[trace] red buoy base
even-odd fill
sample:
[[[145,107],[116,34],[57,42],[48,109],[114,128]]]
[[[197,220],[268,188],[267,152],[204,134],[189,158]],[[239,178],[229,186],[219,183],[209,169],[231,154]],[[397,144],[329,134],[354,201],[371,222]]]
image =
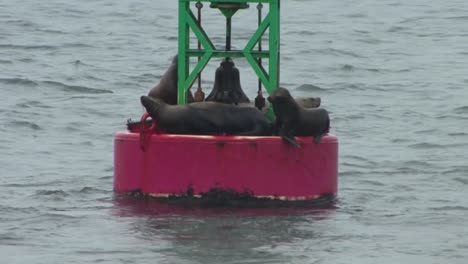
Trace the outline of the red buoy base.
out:
[[[115,136],[114,147],[114,190],[119,193],[139,191],[147,195],[158,197],[167,197],[187,194],[196,198],[216,190],[228,190],[241,193],[248,193],[258,198],[269,198],[289,201],[312,200],[327,195],[337,195],[338,160],[338,138],[330,134],[324,136],[319,144],[314,143],[313,137],[296,137],[302,148],[295,148],[278,137],[210,136],[186,135],[150,134],[143,143],[139,133],[127,132],[118,132]]]

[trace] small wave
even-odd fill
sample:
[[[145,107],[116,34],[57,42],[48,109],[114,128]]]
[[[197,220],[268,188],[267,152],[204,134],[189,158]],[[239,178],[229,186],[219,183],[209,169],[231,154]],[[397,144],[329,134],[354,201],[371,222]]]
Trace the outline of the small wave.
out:
[[[414,149],[427,149],[440,148],[444,147],[443,145],[431,143],[416,143],[418,144],[414,144],[407,146]]]
[[[411,201],[416,201],[418,200],[417,197],[413,196],[395,196],[397,197],[393,197],[390,201],[390,203],[395,204]]]
[[[415,166],[413,165],[421,166],[423,167],[430,166],[430,163],[425,161],[417,160],[411,160],[409,161],[404,161],[403,164],[407,165],[411,165]]]
[[[468,16],[453,16],[449,17],[445,17],[444,19],[451,20],[468,20]]]
[[[53,86],[61,89],[68,92],[87,93],[96,94],[113,93],[112,91],[108,90],[93,88],[91,88],[83,86],[67,85],[60,82],[50,81],[44,81],[40,83],[50,86]]]
[[[15,128],[19,127],[26,128],[24,127],[29,128],[35,130],[41,130],[42,128],[38,125],[32,122],[26,121],[22,121],[14,120],[9,123],[9,125]]]
[[[41,108],[51,108],[53,107],[44,104],[38,101],[28,101],[24,102],[16,104],[17,107],[24,108],[30,108],[34,107]]]
[[[66,43],[62,44],[63,47],[78,48],[93,48],[94,46],[88,44],[82,43]]]
[[[331,48],[325,49],[325,52],[334,55],[340,55],[338,56],[344,55],[349,56],[355,58],[365,58],[365,57],[356,53],[349,51],[342,50]]]
[[[367,90],[367,88],[365,84],[344,84],[344,87],[342,88],[353,90]]]
[[[47,29],[43,29],[39,28],[38,30],[37,28],[37,31],[46,33],[51,34],[66,34],[66,32],[59,30]]]
[[[458,115],[459,116],[455,115],[439,115],[434,118],[442,120],[447,119],[454,119],[458,120],[463,119],[465,120],[468,119],[468,115],[467,117]],[[462,113],[457,113],[460,114]]]
[[[32,63],[34,60],[31,58],[21,58],[19,59],[18,60],[18,61],[28,63]]]
[[[405,138],[395,138],[390,140],[392,141],[390,142],[395,143],[406,143],[410,141],[409,139]]]
[[[32,86],[36,86],[39,84],[35,82],[28,79],[20,78],[0,78],[0,83],[7,84],[19,85]]]
[[[360,156],[351,155],[347,155],[346,158],[347,160],[352,159],[359,161],[367,162],[371,164],[377,164],[376,162],[372,161],[370,161],[370,160]]]
[[[16,25],[24,27],[32,27],[36,25],[33,22],[19,19],[15,19],[13,20],[8,20],[4,22],[7,24]]]
[[[361,171],[351,170],[349,171],[345,171],[339,172],[339,176],[341,177],[356,176],[362,175],[364,173]]]
[[[432,134],[440,131],[438,130],[440,129],[426,129],[424,130],[419,130],[414,132],[414,133],[419,134]]]
[[[407,27],[399,26],[394,26],[390,27],[387,31],[388,32],[398,32],[408,29]]]
[[[367,14],[363,13],[351,13],[353,14],[349,14],[343,15],[344,17],[353,18],[366,18],[367,16]]]
[[[9,60],[0,60],[0,64],[13,64],[13,62]]]
[[[0,210],[2,213],[3,214],[7,214],[13,215],[17,213],[32,214],[37,214],[40,210],[35,207],[18,207],[4,206],[0,205]]]
[[[0,48],[11,49],[30,50],[55,50],[59,48],[57,46],[45,45],[22,45],[4,44],[0,44]]]
[[[454,109],[454,112],[458,114],[467,114],[468,112],[468,106],[461,106],[463,107],[458,107]]]
[[[303,35],[312,36],[310,35],[315,35],[318,33],[308,30],[292,30],[294,31],[290,31],[286,32],[286,35],[291,34],[295,34],[303,36]]]
[[[466,185],[468,185],[468,179],[457,177],[453,179],[453,180],[463,184]]]
[[[90,64],[82,62],[84,61],[78,60],[73,60],[75,61],[71,61],[70,63],[77,67],[82,66],[84,66],[96,69],[99,67],[95,67],[97,66]],[[88,76],[84,76],[87,78],[100,81],[101,81],[105,80],[103,79],[89,75],[86,75]]]
[[[107,193],[112,191],[110,191],[101,189],[93,187],[89,187],[87,186],[85,187],[84,187],[77,192],[81,193],[85,193],[87,194],[94,193]]]
[[[161,79],[162,75],[151,74],[149,73],[145,73],[137,76],[130,76],[129,78],[133,80],[140,81],[144,81],[148,80],[149,81],[153,81],[157,80],[159,81]]]
[[[468,173],[468,166],[455,166],[450,169],[443,172],[445,174],[459,174]]]
[[[39,196],[55,196],[64,197],[69,196],[67,195],[69,194],[62,190],[38,190],[40,191],[36,191],[36,195]]]
[[[5,245],[10,245],[17,246],[17,244],[19,241],[23,241],[26,239],[18,237],[14,234],[10,234],[6,233],[8,234],[0,234],[0,244]]]
[[[454,132],[452,133],[448,133],[449,136],[464,136],[468,135],[468,133],[464,132]]]
[[[366,117],[365,115],[353,114],[350,115],[345,117],[345,119],[350,120],[358,120],[365,119]]]
[[[296,88],[296,90],[303,91],[327,91],[327,89],[322,88],[318,86],[310,84],[304,84],[300,85],[300,86]]]
[[[359,168],[365,169],[369,167],[368,165],[364,165],[348,162],[344,162],[340,164],[340,166],[344,166],[348,167]]]
[[[363,43],[372,44],[380,44],[384,42],[384,41],[379,39],[367,37],[368,38],[362,38],[357,40]]]
[[[415,168],[414,168],[411,166],[402,166],[404,167],[400,167],[396,168],[396,171],[400,174],[415,174],[423,172],[423,170]],[[386,174],[394,174],[394,171],[393,171],[390,173],[386,172]]]
[[[363,185],[365,184],[375,186],[385,186],[385,184],[377,181],[369,180],[360,180],[359,183]]]
[[[468,209],[468,207],[462,206],[443,206],[441,207],[434,207],[430,208],[431,210],[438,211],[467,211]]]
[[[341,69],[345,71],[351,71],[355,70],[355,67],[349,64],[346,64],[342,66]]]

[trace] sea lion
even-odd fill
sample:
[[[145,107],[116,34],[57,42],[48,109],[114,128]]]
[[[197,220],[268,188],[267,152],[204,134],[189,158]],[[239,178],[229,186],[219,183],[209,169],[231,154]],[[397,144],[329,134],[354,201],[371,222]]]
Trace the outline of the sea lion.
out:
[[[257,109],[253,107],[240,107],[223,103],[211,102],[196,102],[184,105],[170,105],[159,99],[146,96],[141,96],[140,101],[157,125],[158,129],[170,134],[220,135],[266,136],[272,134],[272,125],[262,113]]]
[[[297,147],[300,147],[296,140],[295,141],[294,136],[314,136],[314,142],[319,144],[321,137],[329,131],[330,120],[328,112],[322,108],[318,108],[306,109],[300,106],[293,98],[287,89],[279,87],[267,98],[272,105],[276,118],[276,128],[277,132],[282,139]]]
[[[299,98],[295,98],[295,100],[298,104],[304,108],[318,108],[321,104],[321,98],[319,97],[301,97]]]
[[[178,70],[178,56],[176,55],[173,59],[169,67],[163,75],[160,80],[158,84],[149,91],[148,96],[155,98],[159,98],[168,104],[174,105],[177,104]],[[192,94],[189,89],[186,94],[187,102],[190,103],[195,101]]]

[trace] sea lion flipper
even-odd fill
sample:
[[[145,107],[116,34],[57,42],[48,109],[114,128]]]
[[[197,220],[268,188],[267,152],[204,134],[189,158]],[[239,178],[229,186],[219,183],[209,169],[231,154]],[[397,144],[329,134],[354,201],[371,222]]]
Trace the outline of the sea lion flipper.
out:
[[[297,148],[301,148],[301,147],[295,139],[294,137],[286,136],[281,136],[282,139],[286,141],[290,144]]]
[[[325,134],[321,134],[314,137],[314,142],[315,144],[319,144],[321,140],[324,135]]]
[[[279,134],[279,135],[283,140],[296,147],[296,148],[300,148],[300,146],[294,138],[295,130],[294,128],[287,130],[288,128],[287,124],[285,124],[283,123],[280,129]]]

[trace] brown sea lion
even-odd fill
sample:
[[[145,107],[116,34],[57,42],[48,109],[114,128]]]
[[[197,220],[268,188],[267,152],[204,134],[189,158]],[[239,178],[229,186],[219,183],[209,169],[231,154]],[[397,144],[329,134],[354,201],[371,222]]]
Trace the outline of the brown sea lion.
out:
[[[272,134],[272,125],[267,119],[262,112],[253,107],[242,107],[216,102],[196,102],[184,105],[170,105],[157,98],[153,98],[148,96],[141,96],[140,101],[157,125],[158,129],[170,134],[218,135],[268,136]]]
[[[149,91],[148,96],[155,98],[159,98],[168,104],[174,105],[177,104],[177,98],[178,66],[177,68],[178,62],[178,56],[176,55],[173,59],[171,64],[161,78],[158,84],[153,88]],[[186,96],[188,103],[195,102],[192,93],[188,89]]]
[[[298,104],[304,108],[318,108],[321,104],[321,98],[319,97],[298,97],[300,98],[295,98],[295,100]]]
[[[294,137],[295,136],[314,136],[314,142],[319,144],[321,137],[329,131],[330,120],[328,112],[322,108],[316,108],[306,109],[300,106],[293,98],[287,89],[279,87],[267,98],[270,103],[272,103],[273,108],[276,118],[276,126],[277,132],[284,140],[297,147],[300,147]]]

